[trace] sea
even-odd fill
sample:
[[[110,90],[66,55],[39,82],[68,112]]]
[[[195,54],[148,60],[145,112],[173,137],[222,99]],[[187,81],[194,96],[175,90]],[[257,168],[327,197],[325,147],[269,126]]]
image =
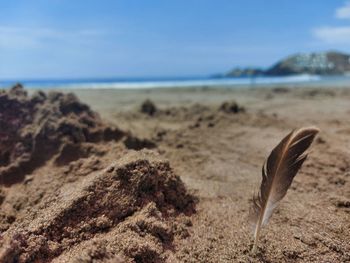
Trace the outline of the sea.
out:
[[[0,80],[0,88],[8,88],[19,82],[27,88],[40,89],[139,89],[162,88],[210,87],[231,87],[233,88],[238,87],[242,88],[247,87],[251,88],[258,87],[283,85],[284,86],[303,86],[307,85],[321,87],[328,87],[332,86],[345,87],[350,87],[350,76],[323,76],[302,74],[304,75],[300,75],[277,77],[238,77],[234,78],[212,77],[193,77],[143,78],[96,78],[90,79],[86,78],[78,79],[44,79]]]

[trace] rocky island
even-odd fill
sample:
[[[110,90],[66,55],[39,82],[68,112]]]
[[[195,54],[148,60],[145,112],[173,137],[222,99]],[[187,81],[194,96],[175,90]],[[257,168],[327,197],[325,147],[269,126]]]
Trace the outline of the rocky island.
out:
[[[350,55],[344,53],[333,51],[328,52],[308,53],[301,53],[289,56],[279,61],[267,69],[251,68],[241,69],[237,68],[225,74],[224,77],[241,77],[264,76],[283,76],[303,74],[320,75],[344,75],[350,73]]]

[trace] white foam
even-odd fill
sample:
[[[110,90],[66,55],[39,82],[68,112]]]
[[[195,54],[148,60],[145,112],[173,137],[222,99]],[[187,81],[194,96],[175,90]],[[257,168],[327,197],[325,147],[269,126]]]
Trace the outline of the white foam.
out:
[[[190,80],[177,80],[171,81],[167,80],[151,81],[133,81],[125,82],[127,81],[117,82],[99,82],[83,83],[65,84],[59,85],[52,83],[52,87],[59,87],[79,89],[137,89],[160,88],[185,87],[192,87],[215,86],[223,86],[246,85],[250,86],[252,85],[267,84],[290,83],[312,82],[321,80],[320,76],[304,75],[296,75],[298,76],[276,77],[265,77],[243,78],[222,78],[212,79]]]

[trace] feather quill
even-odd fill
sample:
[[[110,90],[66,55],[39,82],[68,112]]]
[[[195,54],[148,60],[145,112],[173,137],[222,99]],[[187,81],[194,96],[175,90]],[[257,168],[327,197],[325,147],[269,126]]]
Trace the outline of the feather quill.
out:
[[[261,227],[267,223],[274,210],[286,193],[298,171],[307,157],[307,153],[304,153],[310,146],[319,130],[314,127],[309,127],[293,131],[286,136],[272,151],[262,167],[262,180],[259,192],[253,197],[252,204],[252,208],[250,214],[250,218],[254,228],[254,240],[253,251],[255,251],[260,233]]]

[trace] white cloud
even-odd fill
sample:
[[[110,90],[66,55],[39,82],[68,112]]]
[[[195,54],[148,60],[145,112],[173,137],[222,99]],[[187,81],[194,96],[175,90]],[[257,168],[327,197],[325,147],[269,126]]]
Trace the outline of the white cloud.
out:
[[[345,26],[341,27],[322,27],[314,29],[313,32],[314,37],[315,37],[324,42],[330,44],[350,44],[350,26]]]
[[[345,5],[341,7],[337,9],[336,8],[335,16],[336,18],[341,19],[350,19],[350,1],[349,1],[344,4]]]
[[[324,43],[329,44],[335,45],[336,44],[346,44],[346,45],[350,44],[350,24],[349,26],[345,25],[346,26],[323,26],[315,28],[312,30],[312,34],[314,38]],[[350,19],[350,0],[346,2],[345,2],[343,6],[336,9],[335,12],[335,17],[338,19]]]
[[[54,29],[44,28],[30,28],[22,27],[0,26],[0,47],[8,49],[26,49],[41,48],[45,46],[49,43],[82,43],[82,42],[95,39],[102,35],[102,33],[97,31],[91,30],[62,31]]]

